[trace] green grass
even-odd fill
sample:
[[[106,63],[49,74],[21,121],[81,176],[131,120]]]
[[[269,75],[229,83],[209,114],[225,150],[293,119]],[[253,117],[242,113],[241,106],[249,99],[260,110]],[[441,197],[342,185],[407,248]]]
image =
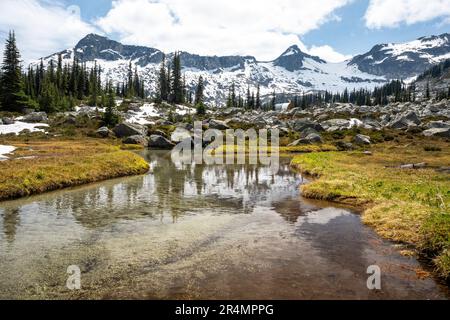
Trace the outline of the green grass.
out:
[[[307,197],[351,204],[363,209],[362,221],[375,228],[378,233],[386,238],[415,246],[419,252],[432,259],[439,275],[448,279],[450,275],[450,177],[448,173],[438,172],[433,168],[450,165],[450,148],[447,142],[438,140],[428,141],[418,138],[413,142],[405,144],[385,143],[372,147],[373,156],[365,155],[361,152],[349,152],[343,153],[333,152],[304,154],[293,158],[292,165],[303,172],[319,177],[311,183],[302,187],[302,194]],[[400,164],[426,162],[430,168],[416,170],[398,169]],[[424,151],[424,144],[434,144],[439,151]]]
[[[63,188],[119,177],[144,173],[148,171],[149,167],[146,161],[134,153],[122,150],[119,145],[115,146],[99,140],[86,138],[81,140],[57,140],[53,139],[47,140],[21,141],[17,139],[8,142],[3,140],[2,144],[12,144],[18,148],[9,160],[0,162],[0,170],[2,174],[0,178],[0,200],[16,198]]]

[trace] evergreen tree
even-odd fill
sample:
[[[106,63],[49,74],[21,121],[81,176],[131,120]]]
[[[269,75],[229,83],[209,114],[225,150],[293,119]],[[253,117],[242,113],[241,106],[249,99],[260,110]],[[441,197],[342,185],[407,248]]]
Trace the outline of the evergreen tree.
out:
[[[196,105],[201,104],[205,101],[203,101],[204,97],[204,81],[202,76],[200,76],[198,82],[195,94],[195,103]]]
[[[126,93],[126,97],[130,98],[134,96],[135,92],[134,94],[133,77],[133,71],[132,67],[131,60],[130,60],[128,68],[127,76]]]
[[[184,93],[183,95],[184,89],[182,80],[181,67],[181,61],[180,54],[176,52],[174,55],[172,66],[171,85],[171,94],[172,98],[171,102],[176,104],[185,102],[184,101]]]
[[[0,104],[4,110],[20,112],[23,107],[34,107],[35,103],[24,93],[24,85],[21,71],[20,60],[20,54],[16,44],[16,40],[14,32],[11,31],[7,40],[4,52],[4,56],[1,75],[0,84],[1,89]]]
[[[249,85],[247,89],[246,105],[246,109],[250,109],[250,102],[251,98],[250,87]]]
[[[261,108],[260,92],[260,86],[258,83],[257,89],[256,102],[255,104],[257,105],[255,105],[256,109],[260,110]]]
[[[233,81],[231,88],[231,93],[230,97],[231,101],[231,106],[233,107],[237,107],[237,101],[235,84]]]
[[[270,105],[271,110],[275,110],[276,102],[276,95],[275,91],[272,93],[272,97]]]
[[[107,90],[108,94],[107,95],[104,103],[106,104],[105,108],[106,108],[103,119],[103,121],[106,126],[113,127],[119,122],[119,119],[115,111],[116,108],[115,103],[114,91],[112,87],[112,84],[109,84]]]

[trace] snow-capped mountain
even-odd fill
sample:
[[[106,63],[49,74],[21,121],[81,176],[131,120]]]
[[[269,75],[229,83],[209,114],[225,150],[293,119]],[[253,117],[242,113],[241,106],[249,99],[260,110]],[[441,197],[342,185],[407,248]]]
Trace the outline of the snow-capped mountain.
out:
[[[450,34],[446,33],[438,36],[423,37],[410,42],[398,44],[382,44],[374,46],[369,52],[355,57],[350,61],[350,65],[356,65],[361,71],[380,76],[384,76],[390,79],[408,79],[417,76],[429,68],[433,65],[450,58]]]
[[[393,78],[407,78],[417,75],[431,65],[440,61],[446,57],[450,57],[449,35],[442,35],[438,37],[423,38],[405,44],[376,45],[370,52],[341,63],[329,63],[317,57],[304,53],[296,46],[292,46],[276,59],[272,61],[262,62],[251,56],[202,56],[184,52],[180,52],[183,69],[188,89],[194,89],[200,75],[205,79],[205,94],[209,102],[220,105],[226,100],[230,87],[234,83],[238,94],[245,96],[248,86],[254,91],[259,83],[262,97],[269,96],[274,92],[278,94],[298,94],[321,90],[336,92],[356,88],[373,88]],[[139,46],[124,45],[120,43],[98,35],[90,34],[84,38],[73,48],[44,58],[46,63],[57,58],[60,53],[65,63],[69,63],[75,58],[91,67],[96,63],[101,66],[103,79],[122,83],[126,78],[129,62],[136,66],[140,75],[144,78],[148,91],[152,94],[156,93],[157,76],[164,53],[157,49]],[[171,60],[173,53],[168,53],[166,59]]]

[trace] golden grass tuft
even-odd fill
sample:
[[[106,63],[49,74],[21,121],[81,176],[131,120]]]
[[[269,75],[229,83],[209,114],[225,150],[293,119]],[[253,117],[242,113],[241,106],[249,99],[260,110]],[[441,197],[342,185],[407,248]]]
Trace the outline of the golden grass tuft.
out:
[[[112,145],[102,141],[94,139],[70,140],[56,140],[28,141],[17,141],[10,143],[18,148],[9,160],[0,162],[0,200],[11,199],[68,187],[130,175],[142,174],[148,171],[149,167],[146,161],[134,153],[121,150],[119,146]]]
[[[419,139],[415,141],[402,144],[390,142],[371,147],[372,155],[366,155],[361,152],[333,152],[305,154],[294,157],[291,165],[306,173],[319,178],[301,188],[305,197],[339,202],[355,205],[363,210],[362,221],[371,226],[382,236],[388,239],[413,245],[424,255],[433,260],[438,273],[445,278],[450,278],[450,176],[448,172],[436,170],[440,167],[448,167],[450,163],[450,150],[448,142],[434,139],[430,141]],[[399,169],[400,164],[427,162],[427,169]],[[432,144],[436,146],[433,152],[426,151],[424,146]]]

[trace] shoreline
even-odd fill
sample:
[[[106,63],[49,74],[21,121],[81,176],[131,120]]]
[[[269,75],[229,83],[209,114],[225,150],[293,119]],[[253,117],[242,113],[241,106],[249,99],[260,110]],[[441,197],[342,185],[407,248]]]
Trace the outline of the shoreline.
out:
[[[0,170],[5,173],[0,177],[0,202],[6,201],[82,185],[123,177],[144,174],[149,171],[149,165],[142,157],[128,150],[122,150],[120,146],[111,144],[95,139],[72,140],[68,139],[60,140],[12,141],[9,143],[17,148],[9,155],[10,159],[0,162]]]
[[[340,165],[340,161],[348,160],[359,155],[354,152],[338,154],[332,152],[328,153],[295,155],[291,162],[291,168],[314,178],[310,183],[301,187],[301,193],[303,197],[311,199],[322,200],[351,207],[360,213],[362,222],[373,229],[380,237],[406,246],[407,250],[401,250],[400,254],[415,256],[424,262],[432,268],[432,273],[449,286],[450,270],[448,263],[449,248],[447,231],[450,227],[448,216],[445,212],[445,200],[442,198],[443,208],[424,204],[417,201],[405,201],[402,195],[394,196],[390,199],[383,199],[382,195],[377,194],[380,190],[366,190],[374,185],[392,182],[383,180],[384,176],[381,167],[375,177],[368,175],[364,178],[367,184],[358,183],[365,166],[371,166],[371,161],[369,155],[363,164],[359,163],[359,172],[350,173],[347,163]],[[410,176],[419,175],[423,173],[411,171]],[[340,180],[345,173],[349,173],[346,180]],[[442,179],[445,184],[445,176]],[[410,185],[411,190],[415,187]]]

